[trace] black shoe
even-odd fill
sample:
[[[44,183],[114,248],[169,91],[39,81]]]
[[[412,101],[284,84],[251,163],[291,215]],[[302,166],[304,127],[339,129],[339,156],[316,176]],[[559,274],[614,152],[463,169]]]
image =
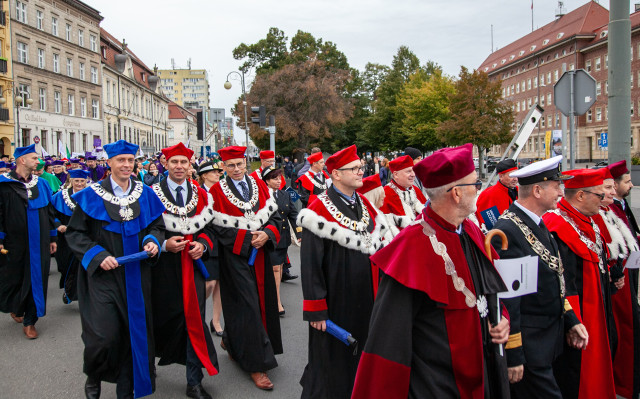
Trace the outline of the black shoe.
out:
[[[101,390],[101,384],[100,379],[96,381],[88,377],[85,383],[85,394],[87,399],[98,399],[100,398]]]
[[[215,328],[213,324],[213,321],[211,320],[209,325],[211,333],[217,335],[215,336],[222,337],[223,335],[223,331],[219,331],[215,330]]]
[[[283,273],[281,279],[282,282],[284,282],[296,279],[298,278],[298,275],[293,275],[288,271],[284,272]]]
[[[212,399],[212,397],[204,388],[201,384],[199,384],[195,386],[187,385],[186,392],[186,394],[188,397],[200,399]]]
[[[284,309],[281,311],[279,311],[279,316],[282,317],[285,315],[285,311]]]
[[[64,304],[69,304],[73,301],[70,299],[69,299],[65,292],[63,292],[63,296],[62,299]]]

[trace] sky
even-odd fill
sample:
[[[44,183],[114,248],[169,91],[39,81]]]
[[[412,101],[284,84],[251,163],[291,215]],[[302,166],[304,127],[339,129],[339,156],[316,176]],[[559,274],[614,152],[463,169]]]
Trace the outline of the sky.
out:
[[[211,108],[226,108],[226,116],[230,116],[230,109],[241,94],[240,82],[231,76],[232,89],[226,91],[223,86],[229,72],[237,70],[241,63],[233,58],[232,50],[241,43],[252,44],[265,37],[270,27],[278,27],[290,39],[299,29],[311,33],[314,37],[334,42],[345,55],[352,67],[362,70],[367,62],[389,65],[400,46],[405,45],[417,55],[423,65],[428,59],[442,66],[446,74],[457,75],[461,66],[477,68],[491,52],[491,25],[493,25],[493,48],[500,48],[532,31],[532,0],[526,0],[393,0],[247,0],[241,2],[210,0],[184,0],[179,2],[164,0],[83,0],[98,10],[104,19],[100,25],[118,39],[126,39],[130,49],[151,69],[155,64],[161,69],[171,68],[171,59],[175,60],[176,67],[186,68],[189,58],[193,69],[206,69],[209,75]],[[533,24],[536,29],[553,21],[559,2],[551,0],[533,0]],[[564,0],[564,7],[568,12],[586,3],[584,0]],[[244,141],[244,130],[235,128],[236,140]],[[600,1],[605,8],[609,8],[609,1]],[[254,74],[250,72],[247,81],[248,85]]]

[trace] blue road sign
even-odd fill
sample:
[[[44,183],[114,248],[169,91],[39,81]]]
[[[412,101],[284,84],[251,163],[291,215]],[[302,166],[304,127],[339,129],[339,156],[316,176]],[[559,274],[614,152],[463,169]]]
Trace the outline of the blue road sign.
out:
[[[599,142],[601,147],[604,148],[608,148],[608,133],[606,132],[604,132],[600,134],[600,138]]]

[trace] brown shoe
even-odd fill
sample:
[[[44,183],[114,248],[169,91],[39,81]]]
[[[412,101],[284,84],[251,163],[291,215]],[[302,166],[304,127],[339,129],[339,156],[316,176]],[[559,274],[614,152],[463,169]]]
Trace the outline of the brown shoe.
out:
[[[257,388],[264,390],[272,390],[274,386],[273,384],[268,377],[266,373],[262,372],[256,372],[250,374],[253,381]]]
[[[23,323],[23,317],[19,317],[14,313],[10,313],[11,318],[17,323]]]
[[[25,326],[23,327],[23,331],[25,335],[28,339],[34,339],[38,338],[38,334],[37,331],[33,325],[29,325],[31,326]]]

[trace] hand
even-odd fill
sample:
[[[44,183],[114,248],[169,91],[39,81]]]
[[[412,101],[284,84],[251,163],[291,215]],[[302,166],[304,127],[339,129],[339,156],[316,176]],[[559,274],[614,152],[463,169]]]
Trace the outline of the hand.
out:
[[[149,253],[150,253],[150,257],[153,257],[157,255],[159,249],[155,242],[149,242],[142,248]]]
[[[297,241],[299,245],[301,242],[301,238],[298,238]]]
[[[251,245],[257,249],[261,248],[267,241],[269,237],[268,236],[264,231],[252,231],[251,233],[253,236],[251,243]]]
[[[311,321],[310,323],[311,327],[312,327],[320,331],[326,331],[326,320],[321,320],[323,321]]]
[[[570,329],[567,333],[566,339],[568,344],[572,347],[576,349],[586,349],[588,344],[589,336],[586,327],[582,324],[577,324]]]
[[[51,244],[50,242],[50,254],[54,254],[57,250],[57,244],[56,242],[52,242]]]
[[[614,282],[614,286],[619,290],[623,288],[625,284],[624,277],[622,277]]]
[[[192,259],[196,260],[201,258],[205,249],[203,244],[199,242],[190,242],[189,244],[191,248],[192,249],[188,251],[188,253],[192,258]]]
[[[118,264],[114,256],[109,256],[104,259],[100,265],[100,267],[104,270],[110,270],[114,269],[118,267]]]
[[[183,250],[186,246],[188,242],[188,241],[184,240],[184,236],[174,236],[166,240],[166,244],[165,247],[168,252],[177,253]]]
[[[508,368],[508,378],[510,383],[513,384],[519,382],[523,377],[523,372],[524,368],[522,364],[518,366]]]
[[[492,338],[492,342],[498,344],[505,344],[508,340],[510,329],[509,321],[503,316],[500,323],[493,328],[488,320],[489,326],[489,332]]]
[[[65,233],[67,229],[67,226],[63,225],[60,225],[57,229],[58,232],[61,233]]]

